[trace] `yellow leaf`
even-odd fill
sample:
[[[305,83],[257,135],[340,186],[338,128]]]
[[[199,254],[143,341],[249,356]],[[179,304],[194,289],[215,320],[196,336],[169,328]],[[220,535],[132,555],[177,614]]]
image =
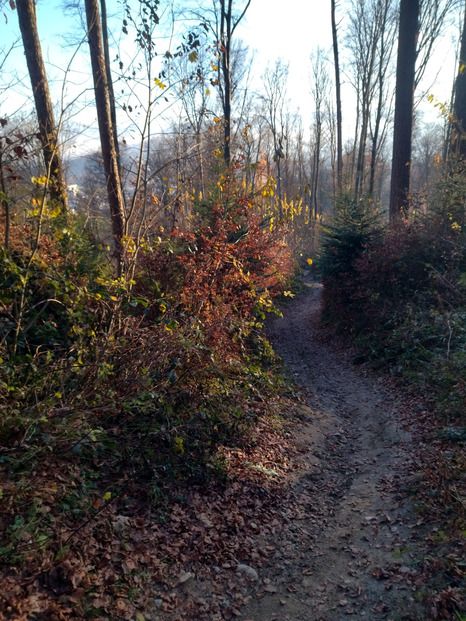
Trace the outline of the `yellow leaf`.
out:
[[[62,207],[58,206],[50,212],[49,215],[50,218],[54,218],[58,216],[61,212],[61,208]]]
[[[103,497],[103,500],[107,501],[111,499],[112,495],[111,492],[106,492]]]
[[[309,258],[308,257],[307,262],[310,266],[311,265],[313,264],[313,260]]]
[[[179,436],[178,436],[175,439],[175,450],[180,453],[184,453],[183,438]]]
[[[189,55],[188,58],[190,62],[194,63],[197,61],[198,57],[198,55],[196,51],[192,51]]]

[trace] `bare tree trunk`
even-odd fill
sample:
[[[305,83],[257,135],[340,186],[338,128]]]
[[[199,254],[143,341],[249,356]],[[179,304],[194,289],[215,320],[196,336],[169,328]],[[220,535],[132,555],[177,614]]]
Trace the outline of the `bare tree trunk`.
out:
[[[7,250],[9,250],[10,236],[11,220],[11,214],[10,205],[8,197],[4,174],[3,152],[4,151],[0,150],[0,181],[1,203],[4,211],[5,217],[5,228],[4,245]]]
[[[368,129],[368,110],[365,104],[362,107],[362,122],[356,161],[355,184],[354,196],[356,201],[360,198],[364,190],[364,167],[366,156],[366,145]]]
[[[347,175],[352,184],[354,183],[355,179],[356,162],[357,146],[358,142],[359,130],[361,120],[360,97],[360,84],[358,83],[356,87],[356,112],[353,142],[351,146],[351,156],[347,165]]]
[[[205,182],[204,163],[203,150],[202,143],[202,135],[200,127],[196,134],[196,140],[197,150],[199,162],[199,189],[203,197],[204,195]]]
[[[375,178],[377,155],[379,144],[379,135],[382,115],[383,97],[383,91],[381,83],[379,86],[379,94],[373,133],[372,138],[371,153],[370,168],[369,181],[368,194],[372,197],[374,193]]]
[[[317,48],[316,55],[311,57],[313,61],[313,66],[311,75],[313,80],[311,91],[314,99],[315,109],[315,124],[314,135],[312,139],[314,145],[313,154],[312,177],[312,202],[314,209],[314,216],[316,220],[319,212],[319,206],[321,202],[319,189],[320,185],[320,172],[321,156],[323,135],[322,131],[323,125],[323,108],[328,91],[329,77],[325,68],[323,52],[321,48]]]
[[[332,37],[333,41],[333,47],[335,70],[336,111],[337,123],[336,131],[337,135],[336,160],[337,160],[337,188],[340,193],[342,190],[342,176],[343,162],[342,158],[343,154],[342,141],[342,117],[341,94],[340,69],[339,64],[339,59],[338,42],[336,20],[336,0],[331,0]]]
[[[282,220],[283,218],[282,194],[281,183],[281,156],[282,151],[281,146],[278,152],[280,155],[275,155],[276,163],[277,177],[276,182],[277,180],[277,195],[278,203],[279,219]],[[276,152],[277,154],[277,149]]]
[[[220,0],[221,10],[221,23],[220,27],[221,37],[221,53],[222,65],[223,87],[223,101],[224,123],[224,158],[227,165],[230,163],[231,153],[230,145],[231,133],[231,73],[230,69],[231,53],[231,39],[232,17],[232,0]]]
[[[321,137],[321,131],[319,127],[316,138],[316,142],[314,154],[314,160],[313,183],[312,196],[314,207],[314,217],[317,221],[319,210],[319,193],[320,163]]]
[[[330,159],[330,165],[332,173],[332,192],[334,196],[338,191],[337,178],[337,160],[336,129],[336,124],[334,111],[331,102],[327,100],[325,117],[326,119],[326,123],[329,139],[328,139]]]
[[[121,162],[118,139],[116,115],[115,98],[111,73],[108,33],[107,16],[106,0],[100,0],[102,23],[102,40],[104,53],[106,76],[108,88],[110,109],[115,147],[118,160],[118,164],[120,179],[122,179],[121,166]]]
[[[17,0],[16,6],[18,13],[18,17],[27,64],[32,87],[38,121],[45,167],[49,178],[50,198],[60,204],[65,212],[69,211],[69,207],[66,192],[67,188],[63,168],[62,161],[58,145],[58,133],[55,123],[52,104],[38,35],[35,5],[35,0]]]
[[[231,105],[232,91],[231,68],[231,45],[233,33],[245,14],[250,4],[251,0],[247,0],[245,7],[238,18],[234,19],[232,10],[233,0],[220,0],[220,28],[219,53],[221,54],[222,70],[222,75],[221,94],[224,117],[224,158],[227,165],[230,163],[231,155]]]
[[[85,4],[90,52],[92,68],[102,155],[106,177],[106,182],[111,218],[112,230],[115,246],[115,256],[117,261],[119,277],[123,271],[123,245],[122,240],[125,233],[125,218],[124,201],[119,172],[118,156],[115,141],[115,135],[111,115],[110,97],[108,80],[105,63],[98,0],[85,0]]]
[[[406,211],[408,206],[412,142],[413,108],[416,55],[416,46],[419,24],[419,0],[400,0],[400,14],[396,82],[395,111],[391,183],[389,213],[391,227],[395,226]]]
[[[462,33],[458,73],[456,79],[454,104],[453,108],[454,124],[452,135],[452,152],[464,160],[466,160],[466,68],[466,9],[465,7],[464,21]]]

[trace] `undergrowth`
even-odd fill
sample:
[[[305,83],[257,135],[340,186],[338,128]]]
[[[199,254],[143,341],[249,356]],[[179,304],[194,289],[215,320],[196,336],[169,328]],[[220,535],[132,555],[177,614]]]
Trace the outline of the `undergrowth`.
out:
[[[466,190],[463,175],[448,176],[440,182],[425,214],[399,224],[395,230],[384,229],[374,210],[362,202],[341,209],[333,225],[326,227],[319,265],[324,285],[324,320],[332,325],[336,331],[353,335],[362,351],[361,359],[372,363],[376,368],[385,369],[416,384],[424,394],[435,401],[440,418],[447,424],[454,423],[463,426],[466,394],[466,333],[465,329],[466,299],[466,250],[463,218],[459,213],[458,201],[459,185],[463,184],[463,211]]]
[[[161,518],[168,509],[166,498],[171,481],[199,482],[227,475],[220,447],[245,443],[259,418],[268,414],[268,402],[279,389],[274,367],[274,355],[261,330],[266,314],[274,311],[273,297],[281,293],[294,269],[280,231],[264,226],[253,198],[238,188],[233,175],[224,174],[221,190],[215,185],[196,231],[189,233],[176,230],[168,237],[150,236],[137,247],[125,241],[132,276],[114,280],[111,262],[89,228],[77,217],[46,219],[41,225],[40,244],[34,245],[38,228],[33,218],[11,226],[9,249],[2,248],[0,271],[1,312],[0,407],[0,560],[5,588],[0,597],[0,614],[19,619],[27,608],[52,615],[61,592],[59,574],[82,565],[81,554],[97,576],[94,589],[79,590],[79,583],[70,586],[79,592],[73,605],[88,619],[100,612],[94,603],[86,614],[90,593],[108,593],[106,613],[111,615],[119,592],[116,584],[104,582],[112,561],[91,556],[103,554],[97,530],[109,529],[108,515],[137,516],[151,510]],[[94,541],[93,550],[80,539],[80,532]]]
[[[464,545],[466,499],[464,448],[466,437],[466,234],[465,225],[466,179],[463,162],[445,172],[429,199],[424,215],[415,214],[392,230],[384,228],[371,206],[363,201],[340,209],[334,224],[325,230],[322,252],[319,263],[324,285],[323,320],[337,332],[348,335],[360,350],[354,361],[367,363],[377,370],[394,374],[402,384],[416,390],[436,414],[423,426],[423,446],[417,456],[419,484],[415,486],[419,511],[432,524],[437,524],[435,532],[426,537],[430,550],[425,566],[430,576],[427,590],[433,618],[454,618],[459,609],[460,586],[464,584],[464,564],[460,558]],[[438,571],[444,572],[442,580],[438,580]],[[445,534],[441,537],[434,536],[439,531]]]

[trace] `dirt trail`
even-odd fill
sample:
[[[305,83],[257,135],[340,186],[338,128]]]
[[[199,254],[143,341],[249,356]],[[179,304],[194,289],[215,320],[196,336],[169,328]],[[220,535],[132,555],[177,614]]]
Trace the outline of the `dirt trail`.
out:
[[[349,363],[318,340],[313,327],[317,321],[321,292],[321,285],[307,283],[307,291],[297,296],[286,309],[284,319],[275,319],[268,335],[294,379],[308,396],[308,407],[303,407],[303,420],[298,440],[302,453],[303,466],[292,483],[288,500],[282,507],[283,526],[276,536],[274,557],[268,567],[261,570],[259,592],[242,612],[242,618],[257,621],[338,621],[350,618],[376,620],[422,620],[428,618],[418,602],[414,585],[416,577],[416,548],[412,538],[417,517],[397,493],[396,484],[403,475],[401,467],[409,458],[410,437],[397,422],[397,401],[375,380],[363,377]]]

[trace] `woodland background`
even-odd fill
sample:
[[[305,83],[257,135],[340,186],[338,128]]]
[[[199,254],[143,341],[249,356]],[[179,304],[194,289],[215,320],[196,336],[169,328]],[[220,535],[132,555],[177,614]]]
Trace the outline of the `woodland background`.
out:
[[[312,51],[310,82],[312,109],[298,112],[287,89],[288,65],[280,59],[267,66],[258,85],[250,80],[254,57],[236,34],[250,3],[228,0],[178,5],[146,0],[107,6],[104,0],[69,3],[65,8],[75,21],[76,52],[67,66],[44,62],[33,0],[3,3],[6,25],[18,19],[22,39],[1,48],[0,225],[0,444],[0,551],[6,587],[1,612],[25,619],[28,607],[71,618],[112,611],[117,593],[134,589],[133,602],[144,596],[143,576],[130,566],[118,579],[105,563],[94,572],[92,586],[75,577],[100,552],[98,532],[109,511],[121,517],[143,515],[149,507],[168,512],[170,485],[222,479],[228,471],[224,448],[249,441],[251,430],[262,424],[284,387],[262,327],[267,314],[298,289],[300,268],[316,268],[325,285],[323,321],[358,344],[358,360],[403,378],[428,398],[437,412],[438,434],[451,444],[441,479],[448,497],[438,496],[454,533],[462,531],[457,519],[464,508],[461,447],[465,440],[466,354],[465,156],[466,76],[465,4],[456,0],[353,0],[327,3],[334,38],[331,47]],[[438,101],[434,83],[428,93],[419,90],[435,59],[436,43],[447,33],[454,38],[458,53],[450,100]],[[98,122],[98,135],[85,133],[93,151],[77,158],[72,149],[83,127],[83,115]],[[15,109],[27,82],[13,59],[20,48],[26,60],[31,99]],[[69,569],[80,545],[75,536],[91,528],[95,542]],[[439,122],[424,124],[416,106],[427,96]],[[355,109],[341,108],[341,83],[352,90]],[[58,66],[63,79],[50,85],[46,74]],[[61,7],[50,16],[60,20]],[[120,615],[133,615],[134,605]]]

